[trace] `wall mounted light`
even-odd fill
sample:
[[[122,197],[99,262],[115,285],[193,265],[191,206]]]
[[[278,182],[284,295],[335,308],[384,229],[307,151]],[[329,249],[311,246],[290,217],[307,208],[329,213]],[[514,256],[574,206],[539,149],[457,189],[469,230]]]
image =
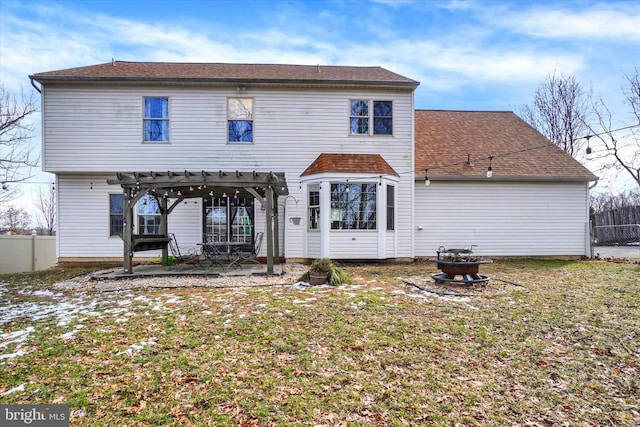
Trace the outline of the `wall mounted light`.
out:
[[[429,168],[425,169],[425,186],[429,186],[430,185],[430,181],[428,175],[428,169]]]

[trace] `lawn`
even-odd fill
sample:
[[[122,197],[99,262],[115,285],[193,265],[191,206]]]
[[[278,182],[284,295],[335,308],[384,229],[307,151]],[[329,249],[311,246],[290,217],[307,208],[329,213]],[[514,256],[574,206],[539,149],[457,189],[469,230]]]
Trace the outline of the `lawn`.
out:
[[[306,288],[285,283],[255,281],[254,286],[207,287],[207,278],[184,280],[190,287],[124,289],[116,292],[62,291],[52,284],[84,272],[72,269],[0,277],[0,403],[69,403],[73,425],[137,426],[154,425],[278,426],[295,425],[335,426],[472,425],[629,425],[640,425],[640,265],[589,261],[503,260],[482,267],[481,272],[493,278],[485,287],[476,289],[435,287],[431,279],[434,263],[342,265],[354,283],[347,286]]]

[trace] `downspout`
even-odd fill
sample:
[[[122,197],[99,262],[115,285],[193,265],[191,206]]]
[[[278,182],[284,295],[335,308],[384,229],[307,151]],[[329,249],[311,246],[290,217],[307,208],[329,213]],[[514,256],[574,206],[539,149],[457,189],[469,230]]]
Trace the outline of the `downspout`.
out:
[[[34,80],[34,79],[32,76],[30,79],[30,84],[35,88],[37,92],[41,94],[42,93],[41,88],[39,88],[35,85]]]
[[[590,191],[598,184],[598,180],[596,179],[592,184],[588,186],[587,203],[587,207],[588,219],[587,223],[589,240],[589,248],[590,258],[592,259],[594,258],[594,254],[592,234],[592,225],[589,218],[590,218]]]

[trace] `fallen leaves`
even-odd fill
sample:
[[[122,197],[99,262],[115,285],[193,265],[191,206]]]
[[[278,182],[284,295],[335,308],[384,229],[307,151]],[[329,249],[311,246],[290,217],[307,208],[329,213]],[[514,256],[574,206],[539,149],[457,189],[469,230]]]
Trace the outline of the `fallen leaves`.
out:
[[[348,287],[298,289],[284,286],[229,289],[198,287],[157,290],[143,289],[139,282],[130,290],[82,296],[37,293],[38,304],[71,303],[77,299],[85,309],[63,317],[56,314],[35,318],[16,316],[2,326],[8,340],[30,327],[34,328],[20,344],[30,352],[0,362],[0,394],[5,402],[70,403],[75,424],[132,425],[234,425],[257,426],[282,425],[594,425],[601,424],[634,425],[640,423],[637,407],[640,371],[637,361],[637,339],[640,335],[640,314],[637,302],[640,291],[636,266],[532,260],[494,263],[484,269],[487,275],[501,277],[480,289],[455,289],[455,293],[473,295],[473,306],[464,298],[417,297],[421,290],[404,285],[400,277],[431,286],[429,270],[424,264],[347,265],[345,269],[356,282]],[[6,352],[15,352],[17,343],[7,343]],[[4,295],[9,301],[15,296],[9,287]],[[73,340],[62,336],[74,330]]]

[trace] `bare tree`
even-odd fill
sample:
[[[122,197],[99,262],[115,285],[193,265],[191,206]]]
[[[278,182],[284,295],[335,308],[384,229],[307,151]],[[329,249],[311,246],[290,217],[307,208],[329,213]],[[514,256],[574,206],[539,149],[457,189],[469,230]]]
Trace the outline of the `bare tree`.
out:
[[[26,234],[30,226],[31,217],[24,209],[13,206],[10,206],[0,211],[0,226],[14,234]]]
[[[586,123],[587,115],[589,111],[588,97],[583,90],[578,80],[573,76],[558,75],[555,72],[546,76],[534,93],[534,100],[532,105],[523,105],[519,112],[522,118],[551,141],[574,158],[585,141],[581,138],[589,132]]]
[[[55,189],[51,185],[48,190],[41,188],[40,189],[37,196],[36,203],[39,227],[39,234],[51,235],[55,235],[56,214],[57,210]]]
[[[31,177],[31,168],[37,166],[39,159],[33,155],[31,142],[35,129],[34,123],[30,121],[32,115],[38,111],[35,96],[33,90],[26,96],[23,92],[18,99],[0,83],[0,180],[2,187],[0,191],[0,203],[10,200],[18,194],[18,187],[10,184],[21,182]]]
[[[640,206],[640,190],[622,192],[618,194],[608,193],[591,193],[590,196],[591,201],[590,205],[593,212],[598,213],[609,211],[616,209],[635,206]]]
[[[588,137],[595,154],[604,161],[603,168],[613,168],[626,171],[640,187],[640,76],[636,66],[632,75],[623,74],[625,81],[625,86],[621,89],[624,97],[624,103],[630,107],[630,119],[621,119],[614,116],[601,97],[592,101],[592,107],[598,122],[599,129],[590,128],[592,136]],[[622,126],[613,126],[614,119],[618,119],[618,123],[622,123]],[[627,131],[618,137],[623,129]]]

